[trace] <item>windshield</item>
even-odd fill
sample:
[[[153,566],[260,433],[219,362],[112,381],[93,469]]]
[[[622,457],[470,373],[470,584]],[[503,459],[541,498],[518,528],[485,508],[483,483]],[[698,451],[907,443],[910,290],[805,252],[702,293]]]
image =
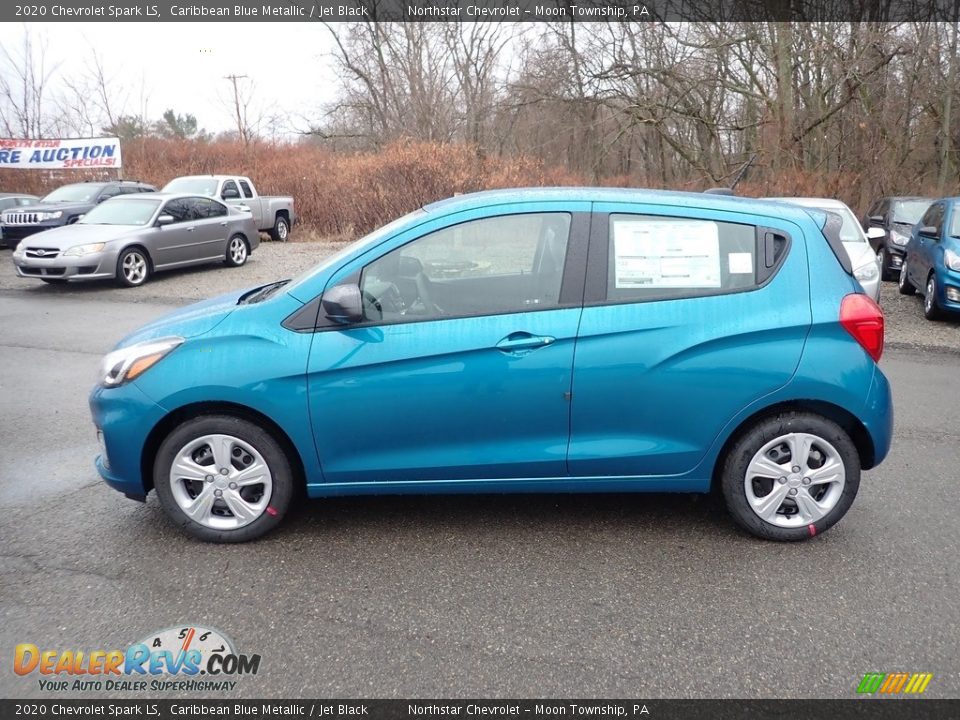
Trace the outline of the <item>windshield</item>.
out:
[[[952,209],[952,218],[949,235],[955,238],[960,238],[960,203],[954,203]]]
[[[931,204],[932,200],[912,200],[908,201],[897,201],[892,203],[891,212],[892,222],[914,225],[919,221]]]
[[[43,198],[42,202],[63,202],[92,203],[103,188],[104,185],[76,184],[63,186],[52,192]]]
[[[215,178],[193,177],[175,178],[163,188],[162,192],[171,192],[197,194],[212,197],[216,195],[218,182]]]
[[[330,267],[338,264],[351,254],[365,246],[373,246],[385,239],[404,226],[410,223],[413,219],[427,214],[423,209],[419,209],[393,221],[349,244],[335,253],[323,259],[320,264],[310,268],[293,279],[289,284],[288,290],[296,297],[296,289],[298,285]]]
[[[150,221],[160,203],[160,200],[141,199],[136,199],[107,201],[97,206],[84,215],[78,223],[84,224],[144,226]]]
[[[848,243],[868,242],[858,222],[852,211],[845,207],[820,207],[822,210],[834,213],[842,218],[842,224],[840,230],[840,236],[841,242]]]

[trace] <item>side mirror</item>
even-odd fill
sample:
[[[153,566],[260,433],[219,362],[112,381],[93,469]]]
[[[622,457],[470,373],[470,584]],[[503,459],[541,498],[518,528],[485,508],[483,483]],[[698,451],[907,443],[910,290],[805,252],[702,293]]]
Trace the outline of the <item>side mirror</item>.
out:
[[[240,195],[238,191],[234,189],[227,189],[222,192],[221,197],[224,200],[240,199]]]
[[[882,225],[884,222],[884,217],[881,215],[872,215],[868,217],[869,223],[873,224]]]
[[[175,222],[175,218],[171,215],[167,214],[161,214],[157,219],[157,225],[162,227],[163,226],[171,224]]]
[[[923,226],[918,229],[918,234],[925,237],[935,239],[939,239],[939,230],[934,226],[927,226]]]
[[[324,293],[321,303],[325,316],[338,324],[347,325],[358,323],[363,320],[363,311],[361,293],[358,285],[347,284],[333,287]]]
[[[866,234],[868,239],[879,239],[885,237],[886,233],[882,228],[878,227],[871,227],[867,229]]]

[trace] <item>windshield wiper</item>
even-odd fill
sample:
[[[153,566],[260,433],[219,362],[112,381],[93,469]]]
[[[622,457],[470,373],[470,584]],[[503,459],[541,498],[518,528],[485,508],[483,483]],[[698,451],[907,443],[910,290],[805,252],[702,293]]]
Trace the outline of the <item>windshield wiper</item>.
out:
[[[271,283],[248,292],[241,296],[238,301],[238,304],[252,304],[266,299],[272,295],[281,287],[291,281],[288,279]]]

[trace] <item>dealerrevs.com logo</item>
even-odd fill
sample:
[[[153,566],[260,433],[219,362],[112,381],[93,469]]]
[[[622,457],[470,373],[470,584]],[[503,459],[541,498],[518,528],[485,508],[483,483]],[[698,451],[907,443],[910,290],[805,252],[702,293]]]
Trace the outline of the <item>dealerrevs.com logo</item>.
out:
[[[53,692],[78,691],[233,691],[240,676],[256,675],[260,667],[261,655],[238,653],[233,644],[224,634],[214,629],[190,625],[170,628],[154,633],[124,649],[63,650],[43,649],[32,643],[17,644],[14,656],[14,673],[24,677],[36,676],[40,690]]]

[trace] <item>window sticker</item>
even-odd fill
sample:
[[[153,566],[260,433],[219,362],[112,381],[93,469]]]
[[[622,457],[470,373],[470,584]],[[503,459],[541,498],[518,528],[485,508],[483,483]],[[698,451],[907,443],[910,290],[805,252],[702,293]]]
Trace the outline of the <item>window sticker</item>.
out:
[[[753,266],[753,257],[748,251],[744,253],[730,253],[728,256],[728,272],[731,274],[752,274],[754,269]]]
[[[614,225],[615,287],[619,289],[652,288],[721,288],[721,272],[718,225],[714,222],[693,220],[660,220],[638,219],[634,220],[617,220]]]

